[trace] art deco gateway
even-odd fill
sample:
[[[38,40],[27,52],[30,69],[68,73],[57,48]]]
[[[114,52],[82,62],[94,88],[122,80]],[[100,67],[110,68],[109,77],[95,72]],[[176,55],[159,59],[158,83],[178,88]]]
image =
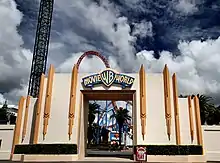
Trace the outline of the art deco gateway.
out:
[[[93,100],[132,101],[133,109],[132,115],[133,127],[133,143],[134,147],[138,146],[155,145],[198,145],[203,146],[203,139],[200,120],[198,99],[195,95],[193,99],[189,96],[188,98],[178,98],[176,74],[173,74],[171,78],[167,64],[164,68],[163,73],[146,73],[144,66],[142,65],[138,73],[127,73],[117,72],[108,67],[101,72],[95,72],[90,74],[78,73],[79,64],[73,65],[72,73],[56,73],[53,65],[50,66],[49,72],[47,77],[42,73],[39,92],[39,98],[25,97],[21,97],[19,104],[19,108],[13,142],[13,147],[11,153],[12,160],[40,161],[68,161],[81,160],[85,159],[86,138],[88,107],[88,101]],[[27,154],[22,154],[16,153],[16,146],[21,145],[28,145],[31,144],[74,144],[78,147],[76,153],[69,155]],[[165,160],[172,162],[192,162],[196,161],[201,162],[205,162],[205,156],[203,152],[199,155],[168,156],[148,155],[147,157],[148,161],[153,161],[162,162]],[[90,51],[85,53],[87,55],[92,55],[101,56],[96,52]]]

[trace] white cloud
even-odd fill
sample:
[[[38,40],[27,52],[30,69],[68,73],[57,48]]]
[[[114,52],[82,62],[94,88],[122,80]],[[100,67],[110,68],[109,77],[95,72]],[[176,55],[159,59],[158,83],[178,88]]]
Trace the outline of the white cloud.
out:
[[[152,35],[152,24],[148,22],[135,23],[135,31],[131,35],[131,30],[126,17],[120,16],[118,11],[112,4],[107,1],[103,1],[99,6],[91,1],[82,1],[56,0],[55,3],[54,17],[52,31],[56,33],[56,38],[52,33],[48,62],[55,64],[58,72],[70,72],[74,63],[77,61],[79,56],[84,52],[88,50],[95,50],[99,51],[109,59],[111,66],[119,71],[138,71],[141,63],[145,64],[147,71],[156,72],[161,72],[166,63],[172,72],[177,72],[180,89],[180,92],[184,94],[191,93],[206,93],[215,97],[220,101],[220,78],[219,73],[220,69],[218,65],[220,62],[220,38],[213,40],[208,40],[203,42],[194,40],[190,42],[183,41],[179,43],[178,47],[180,51],[180,55],[176,57],[170,52],[166,51],[162,51],[158,60],[153,57],[154,52],[143,50],[135,55],[134,44],[136,40],[136,36]],[[26,86],[29,77],[31,58],[32,55],[30,50],[22,48],[23,42],[22,38],[18,33],[17,28],[20,24],[22,19],[22,14],[16,8],[14,0],[0,0],[0,22],[3,22],[0,27],[0,86],[1,92],[6,92],[3,97],[12,101],[16,101],[18,96],[22,95],[26,95]],[[103,63],[95,57],[84,59],[80,67],[80,72],[85,72],[98,71],[104,68]],[[182,11],[187,12],[194,11],[190,4],[194,6],[197,4],[192,1],[178,1]]]
[[[4,103],[6,100],[2,94],[0,94],[0,105],[4,104]]]
[[[59,0],[55,2],[55,7],[54,14],[55,12],[54,21],[54,26],[60,26],[66,29],[61,33],[59,33],[59,39],[66,43],[68,43],[72,45],[74,53],[90,50],[95,50],[103,52],[105,56],[112,56],[117,58],[118,65],[122,68],[123,64],[126,68],[126,63],[134,60],[134,48],[131,44],[136,42],[136,38],[130,34],[131,30],[126,17],[120,17],[119,12],[115,9],[113,4],[112,4],[107,1],[103,1],[99,6],[94,3],[90,1],[73,1],[65,0],[65,4],[60,0]],[[70,19],[72,22],[64,21],[64,19]],[[67,57],[71,57],[72,53],[67,55]],[[60,65],[63,63],[58,61]],[[126,69],[130,69],[129,65]],[[63,19],[60,18],[62,15]]]
[[[196,5],[202,0],[178,0],[178,2],[177,2],[175,7],[177,11],[179,11],[183,13],[184,14],[188,14],[186,15],[191,14],[192,14],[197,11],[198,11],[198,9]]]
[[[23,42],[22,37],[18,34],[17,27],[20,23],[22,19],[22,13],[18,11],[16,7],[16,3],[12,0],[1,0],[0,3],[0,23],[1,21],[0,30],[0,85],[0,91],[3,92],[7,92],[14,88],[19,89],[23,89],[22,84],[26,84],[30,68],[31,58],[31,54],[30,50],[29,50],[22,48]],[[11,96],[8,96],[9,99],[17,95],[11,94]],[[4,97],[5,99],[5,95],[4,93]]]
[[[28,86],[26,85],[22,85],[22,87],[21,88],[17,88],[16,90],[16,88],[7,93],[4,93],[4,96],[5,98],[10,100],[9,103],[17,101],[21,96],[27,96],[27,94]]]
[[[146,37],[147,36],[152,37],[154,35],[153,32],[153,27],[152,22],[148,21],[150,22],[148,22],[144,20],[139,23],[133,23],[134,25],[134,30],[132,34],[135,35],[142,37]]]
[[[178,46],[181,54],[175,58],[170,52],[165,51],[161,52],[160,57],[158,60],[153,57],[153,51],[143,51],[137,54],[140,63],[144,63],[149,71],[154,72],[161,72],[165,64],[167,64],[171,72],[172,73],[176,72],[178,77],[179,86],[180,93],[185,94],[190,94],[199,93],[203,94],[214,95],[219,102],[220,96],[218,95],[220,92],[220,75],[219,77],[220,70],[219,66],[220,58],[220,37],[215,40],[208,40],[203,42],[199,40],[195,40],[190,42],[180,42]]]

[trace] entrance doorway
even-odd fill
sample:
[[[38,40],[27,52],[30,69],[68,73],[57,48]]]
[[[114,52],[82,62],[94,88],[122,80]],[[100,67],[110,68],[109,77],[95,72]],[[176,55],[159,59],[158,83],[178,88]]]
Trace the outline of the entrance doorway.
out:
[[[135,95],[136,91],[132,90],[80,90],[83,95],[83,114],[82,114],[84,118],[83,125],[80,126],[84,128],[84,157],[94,156],[96,157],[100,156],[101,157],[107,156],[108,157],[114,156],[115,157],[124,157],[121,155],[128,155],[129,158],[132,153],[133,146],[136,141],[136,128],[134,127],[136,122],[136,101]],[[127,109],[129,118],[130,116],[130,121],[124,122],[122,128],[120,125],[121,131],[121,138],[119,143],[119,124],[116,118],[113,114],[117,114],[116,112],[120,110]],[[89,109],[92,107],[103,107],[96,111],[96,117],[94,121],[97,122],[92,125],[91,122],[91,117],[89,117]],[[108,104],[112,106],[109,107],[115,110],[114,112],[108,114],[106,108]],[[92,128],[94,129],[95,126],[97,130],[93,134]],[[103,122],[103,115],[99,114],[106,114]],[[129,104],[129,107],[124,105]],[[103,103],[107,103],[103,106]],[[121,152],[123,149],[123,154]],[[111,126],[110,124],[115,125]]]

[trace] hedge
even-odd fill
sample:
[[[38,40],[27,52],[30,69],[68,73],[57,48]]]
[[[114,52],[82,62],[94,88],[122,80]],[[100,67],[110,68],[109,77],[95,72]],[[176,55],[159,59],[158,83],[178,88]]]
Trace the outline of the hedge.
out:
[[[29,144],[25,145],[16,145],[15,147],[14,154],[54,154],[58,155],[61,154],[77,154],[77,145],[75,144],[34,144],[30,145]]]
[[[57,154],[55,155],[62,154],[77,154],[77,145],[75,144],[35,144],[31,145],[16,145],[15,148],[14,154]],[[196,145],[149,145],[145,145],[141,146],[140,144],[141,147],[145,147],[146,149],[147,155],[201,155],[203,154],[203,150],[202,146]],[[134,153],[136,153],[136,148],[139,146],[134,146]]]
[[[141,147],[145,147],[147,155],[202,155],[203,153],[203,147],[199,145],[145,145],[141,146],[140,144]],[[136,149],[138,146],[136,147],[135,145],[134,149],[134,153],[136,153]]]

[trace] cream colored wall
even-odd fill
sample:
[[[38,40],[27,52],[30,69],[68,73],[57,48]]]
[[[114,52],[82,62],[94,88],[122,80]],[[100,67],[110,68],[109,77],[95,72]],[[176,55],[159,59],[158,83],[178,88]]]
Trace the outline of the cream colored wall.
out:
[[[25,97],[23,108],[22,116],[21,123],[20,134],[19,139],[19,143],[23,142],[22,141],[22,133],[24,122],[25,111],[26,103],[26,99]]]
[[[13,137],[14,131],[14,125],[0,125],[0,139],[2,142],[1,141],[0,152],[0,160],[5,160],[9,159],[11,151]]]
[[[140,100],[139,75],[137,74],[125,74],[135,78],[134,83],[131,89],[132,90],[136,90],[136,105],[137,111],[136,115],[137,131],[137,144],[170,144],[175,144],[175,136],[174,121],[174,117],[172,117],[172,122],[171,139],[169,142],[166,132],[165,112],[164,107],[164,96],[163,89],[164,91],[163,78],[163,74],[152,74],[148,73],[147,75],[146,73],[147,95],[147,120],[146,124],[147,132],[145,138],[145,140],[142,139],[141,129],[140,116]],[[109,90],[119,90],[122,88],[114,86],[110,86]],[[172,85],[171,88],[171,100],[172,114],[173,116],[174,112],[172,100]],[[105,90],[106,88],[105,88],[101,86],[93,88],[95,90]],[[91,74],[80,74],[79,77],[80,82],[81,82],[81,78],[89,75]],[[155,118],[156,116],[159,120],[155,123]],[[80,89],[83,89],[82,84]],[[161,122],[160,119],[161,119],[163,120]],[[156,131],[155,133],[155,129],[157,129]]]
[[[169,142],[167,137],[166,141],[168,141],[168,144],[176,145],[176,139],[175,124],[175,119],[174,108],[173,91],[173,87],[171,75],[170,73],[170,92],[171,108],[171,139]],[[162,109],[164,112],[165,114],[165,108]],[[164,107],[165,107],[164,101],[163,99],[163,103]],[[160,92],[163,94],[164,94],[164,92]],[[160,83],[163,84],[163,83],[164,82]],[[178,85],[177,86],[178,88]]]
[[[32,98],[31,97],[29,106],[28,110],[29,108],[28,117],[26,135],[24,139],[22,144],[29,144],[30,142],[31,132],[33,120],[33,116],[36,103],[37,99],[36,98]],[[22,134],[24,119],[24,114],[23,112],[23,116],[21,130],[20,143],[22,138],[22,136],[21,138]],[[24,111],[25,113],[25,110]]]
[[[146,133],[145,140],[142,140],[140,120],[140,101],[139,78],[139,74],[126,74],[135,78],[134,83],[131,90],[136,90],[136,105],[137,111],[136,115],[137,131],[137,144],[176,144],[175,131],[174,111],[173,104],[172,86],[172,82],[170,82],[171,102],[172,117],[171,120],[171,141],[168,140],[166,124],[165,118],[164,97],[164,93],[163,74],[157,73],[158,74],[148,73],[146,75],[147,101],[147,110]],[[45,140],[43,140],[43,119],[44,107],[46,91],[46,80],[45,83],[42,104],[41,116],[40,121],[39,137],[38,142],[41,143],[77,143],[77,134],[79,110],[80,96],[80,92],[83,88],[82,83],[81,85],[82,78],[91,74],[86,73],[78,75],[78,81],[76,103],[76,109],[74,121],[72,140],[68,140],[68,122],[69,102],[71,79],[71,74],[65,73],[55,73],[54,78],[52,96],[51,108],[47,134],[46,135]],[[179,100],[180,105],[181,116],[188,117],[188,104],[186,100],[183,102]],[[187,130],[189,127],[181,127],[181,135],[185,135],[182,141],[185,144],[190,143],[190,137],[182,130]],[[111,86],[108,90],[119,90],[122,88],[115,86]],[[102,86],[93,88],[96,90],[105,90],[106,88]],[[182,119],[180,125],[182,123],[186,119]],[[24,143],[29,143],[26,139]],[[185,110],[181,108],[186,108]]]
[[[139,74],[137,73],[135,74],[126,74],[135,78],[134,83],[131,90],[136,90],[136,100],[134,108],[136,111],[134,120],[137,125],[137,144],[176,144],[175,131],[174,108],[173,101],[172,81],[170,77],[170,91],[172,116],[171,121],[171,140],[169,141],[167,134],[167,130],[165,116],[164,91],[163,74],[157,73],[146,73],[146,85],[147,93],[146,97],[147,109],[146,134],[144,140],[142,139],[140,117],[140,101]],[[49,122],[48,127],[47,133],[44,141],[43,138],[43,117],[45,100],[46,94],[46,90],[47,80],[45,80],[44,87],[44,91],[42,100],[42,104],[39,134],[38,143],[78,143],[77,140],[79,122],[80,90],[84,89],[81,83],[82,82],[82,78],[91,74],[86,73],[78,75],[78,80],[76,102],[76,108],[74,122],[73,133],[70,141],[68,135],[68,122],[69,104],[71,81],[71,73],[55,73],[53,83],[52,98]],[[179,99],[180,118],[180,122],[181,138],[182,144],[191,144],[190,137],[189,127],[188,106],[187,99]],[[25,139],[24,143],[29,143],[30,139],[30,131],[32,120],[28,117],[28,132]],[[29,117],[33,115],[33,111],[35,100],[32,100],[30,108]],[[120,90],[123,88],[115,86],[111,86],[108,90]],[[95,90],[105,90],[108,88],[101,86],[92,88]],[[195,141],[196,139],[196,129],[195,131]],[[193,100],[192,102],[192,106],[194,109]],[[22,127],[23,125],[23,119],[22,121]]]
[[[171,138],[170,142],[167,135],[167,131],[165,117],[164,93],[163,76],[163,74],[155,74],[147,73],[146,75],[147,103],[147,109],[146,134],[144,142],[141,138],[142,138],[141,133],[141,128],[139,104],[139,98],[140,100],[139,94],[139,90],[137,93],[137,123],[137,134],[138,139],[137,144],[175,144],[175,137],[174,122],[174,118],[172,115],[172,119],[171,121],[172,123]],[[171,100],[172,114],[173,115],[173,105]],[[171,95],[172,97],[172,93],[171,91]]]
[[[188,103],[188,99],[186,98],[178,98],[179,103],[179,107],[180,125],[181,144],[185,145],[190,144],[197,144],[196,129],[196,125],[194,109],[194,102],[195,101],[191,100],[192,106],[192,113],[194,130],[194,140],[195,141],[191,142],[190,129],[189,114]]]
[[[172,113],[171,124],[171,141],[168,140],[166,123],[165,118],[165,110],[164,97],[164,93],[163,74],[157,73],[147,73],[146,76],[147,101],[147,112],[146,131],[146,135],[143,141],[141,132],[140,113],[140,101],[139,78],[139,74],[126,74],[135,78],[135,80],[131,90],[136,90],[136,105],[137,111],[136,115],[137,131],[137,144],[176,144],[175,130],[174,107],[173,102],[172,81],[170,77],[171,108]],[[183,99],[179,99],[180,103],[181,114],[184,114],[183,117],[188,117],[188,106],[187,99],[181,100]],[[183,140],[184,144],[191,144],[191,138],[188,132],[188,137],[184,135]],[[91,74],[79,74],[79,82],[81,82],[81,78]],[[95,90],[105,90],[106,88],[101,86],[93,88]],[[108,89],[111,90],[120,90],[120,87],[113,86]],[[187,134],[183,132],[187,127],[182,127],[181,133]],[[181,124],[184,124],[185,119],[181,119]],[[83,89],[82,84],[80,89]],[[196,131],[195,133],[195,140],[196,138]]]
[[[44,82],[44,86],[42,98],[41,109],[40,116],[41,114],[39,122],[39,132],[38,135],[39,133],[38,139],[38,143],[44,143],[43,136],[43,122],[44,110],[46,95],[47,82],[47,78],[45,78]]]
[[[68,139],[68,108],[69,102],[67,99],[69,98],[70,90],[70,75],[68,74],[65,75],[61,74],[55,74],[53,83],[52,98],[50,114],[50,116],[48,124],[48,128],[47,133],[43,142],[44,143],[61,143],[65,142],[65,143],[69,142]]]
[[[70,92],[71,80],[71,74],[55,74],[54,77],[52,94],[52,98],[50,114],[47,133],[45,137],[45,140],[43,140],[43,116],[41,116],[39,135],[39,142],[44,143],[77,143],[76,135],[78,126],[78,120],[77,122],[78,116],[78,108],[76,108],[75,116],[74,121],[73,133],[71,137],[71,140],[69,140],[68,131],[68,123],[69,103]],[[43,107],[41,115],[43,115],[44,110],[44,106],[45,100],[42,102]],[[45,99],[45,95],[46,87],[45,89],[43,99]]]
[[[22,118],[20,135],[19,141],[19,144],[27,144],[32,143],[31,141],[33,138],[33,134],[31,133],[33,129],[32,126],[33,128],[33,123],[34,111],[37,104],[37,98],[30,98],[29,111],[28,115],[27,126],[26,135],[22,143],[22,134],[24,122],[25,109],[26,105],[26,101],[25,99],[24,106],[23,114]],[[39,138],[38,142],[41,143],[42,143],[42,135],[43,127],[42,129],[43,125],[42,127],[43,121],[42,123],[44,108],[45,98],[43,98],[42,103],[41,117],[39,133]],[[45,79],[44,88],[46,88],[47,80],[48,79]],[[44,91],[44,95],[45,97],[45,92],[47,91]]]
[[[208,161],[220,161],[220,140],[219,142],[220,134],[220,126],[202,126],[203,130],[204,143],[205,151],[207,158]]]
[[[220,126],[202,126],[203,130],[203,134],[205,151],[207,159],[207,161],[220,161],[220,143],[219,139],[220,135]],[[0,160],[5,160],[9,159],[12,144],[14,128],[14,125],[0,125],[0,139],[2,139],[2,145],[0,149]],[[184,142],[184,139],[182,139],[182,142]],[[83,127],[83,123],[82,126],[80,127]],[[186,134],[187,136],[187,133]]]
[[[76,110],[75,114],[72,139],[68,140],[68,122],[69,102],[71,78],[71,74],[58,74],[56,73],[54,77],[51,108],[48,130],[44,141],[43,138],[43,118],[46,90],[47,80],[45,80],[44,87],[44,91],[42,101],[42,105],[40,123],[39,136],[38,143],[73,143],[78,144],[83,147],[82,143],[84,136],[83,130],[84,126],[84,118],[83,120],[84,111],[79,112],[80,100],[80,90],[83,89],[81,82],[81,78],[91,74],[79,74],[78,79],[76,102]],[[139,78],[139,74],[126,74],[135,78],[134,84],[131,89],[136,91],[134,110],[136,107],[136,112],[132,115],[136,115],[134,124],[137,123],[137,144],[176,144],[175,135],[175,127],[172,88],[172,82],[170,82],[172,120],[171,140],[169,141],[167,136],[165,116],[164,99],[164,95],[163,74],[156,74],[146,73],[147,105],[146,135],[144,140],[142,140],[140,119],[140,101]],[[188,103],[187,99],[179,98],[180,123],[181,137],[181,144],[191,144],[191,141],[189,128]],[[209,159],[218,159],[216,153],[219,154],[220,146],[217,141],[220,135],[220,129],[218,126],[218,130],[212,128],[212,130],[204,131],[204,141],[207,154]],[[36,99],[31,99],[28,118],[27,133],[23,144],[27,144],[30,140],[32,121],[33,110],[36,103]],[[0,157],[2,160],[1,153],[3,151],[11,151],[12,137],[6,136],[6,134],[0,130],[0,137],[3,137],[3,145],[0,151]],[[194,140],[193,144],[197,144],[196,135],[195,115],[193,116],[194,122]],[[108,89],[111,90],[120,90],[120,87],[113,86]],[[94,90],[103,90],[107,88],[101,87],[95,87]],[[194,115],[194,104],[192,99],[192,110]],[[80,133],[80,143],[78,142],[78,130]],[[9,135],[14,133],[11,130],[6,132]],[[21,135],[22,133],[24,119],[23,117],[22,122]],[[79,118],[81,116],[81,123],[79,123]],[[24,111],[23,116],[24,118]],[[20,141],[21,143],[21,136]]]

